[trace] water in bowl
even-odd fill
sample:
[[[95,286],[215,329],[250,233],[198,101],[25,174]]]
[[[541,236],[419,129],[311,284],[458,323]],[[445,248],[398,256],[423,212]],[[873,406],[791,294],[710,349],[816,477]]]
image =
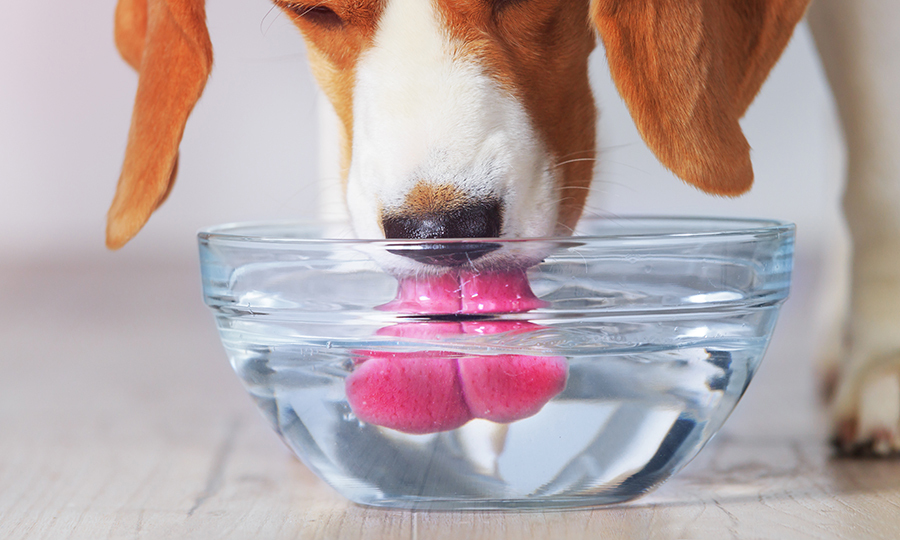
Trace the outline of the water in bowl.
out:
[[[543,320],[543,311],[483,318],[459,323],[487,325],[494,319],[516,325],[515,331],[445,335],[377,331],[422,322],[357,320],[349,337],[345,318],[329,321],[328,314],[300,317],[241,310],[220,311],[217,316],[223,342],[236,372],[275,430],[312,470],[352,501],[373,505],[426,508],[566,507],[620,502],[643,495],[685,465],[719,428],[745,390],[763,354],[777,311],[775,306],[744,305],[732,302],[715,311],[668,310],[653,316],[569,312],[566,317]],[[408,431],[361,420],[348,401],[348,380],[363,362],[378,354],[419,356],[422,362],[487,362],[498,358],[561,359],[568,371],[561,391],[538,405],[536,413],[504,423],[474,417],[457,428]],[[437,374],[432,379],[409,384],[450,384]],[[444,318],[432,324],[457,324]]]

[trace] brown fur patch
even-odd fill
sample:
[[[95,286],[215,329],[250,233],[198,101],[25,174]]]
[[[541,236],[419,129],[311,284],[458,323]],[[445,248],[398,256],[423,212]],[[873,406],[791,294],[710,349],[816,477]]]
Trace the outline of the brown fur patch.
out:
[[[406,215],[412,215],[435,214],[449,211],[464,206],[469,200],[466,194],[457,187],[450,185],[438,185],[422,181],[416,184],[408,193],[401,208]]]

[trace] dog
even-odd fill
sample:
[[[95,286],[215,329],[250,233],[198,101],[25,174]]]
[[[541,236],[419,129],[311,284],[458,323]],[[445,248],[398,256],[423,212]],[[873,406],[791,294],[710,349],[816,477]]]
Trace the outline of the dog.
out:
[[[732,197],[746,192],[754,182],[750,150],[739,123],[806,12],[808,0],[328,0],[273,0],[305,36],[312,71],[338,115],[341,133],[341,168],[347,204],[357,236],[368,238],[533,237],[570,234],[581,215],[594,172],[596,109],[588,78],[588,57],[599,39],[603,43],[614,82],[646,143],[662,164],[687,183],[712,195]],[[212,47],[206,30],[204,0],[120,0],[116,10],[116,41],[123,58],[139,72],[139,83],[122,173],[108,216],[107,245],[116,250],[134,236],[168,195],[177,172],[178,148],[186,121],[203,88],[212,67]],[[900,282],[895,271],[900,227],[890,208],[898,208],[898,195],[885,199],[873,163],[851,160],[854,180],[862,179],[862,191],[848,188],[848,212],[857,247],[855,299],[846,364],[840,367],[835,402],[835,435],[840,451],[888,454],[900,450],[900,309],[894,306]],[[817,40],[824,51],[841,14],[876,10],[874,2],[821,1],[813,10]],[[855,115],[852,78],[860,50],[839,48],[831,55],[843,61],[826,62],[831,79],[849,88],[840,106],[850,128]],[[871,139],[850,137],[851,149],[863,154]],[[870,214],[867,204],[882,208]]]

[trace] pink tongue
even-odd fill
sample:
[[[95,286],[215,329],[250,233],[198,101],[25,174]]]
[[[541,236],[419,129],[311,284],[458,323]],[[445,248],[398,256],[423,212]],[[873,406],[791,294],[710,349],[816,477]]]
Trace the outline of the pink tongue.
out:
[[[422,278],[414,277],[401,279],[397,298],[381,308],[390,311],[428,315],[439,314],[474,314],[519,313],[542,307],[547,304],[535,296],[531,289],[524,270],[480,274],[467,272],[449,273],[435,277]]]
[[[413,434],[433,433],[457,428],[475,417],[504,423],[513,422],[537,413],[549,400],[565,388],[568,367],[564,358],[515,355],[479,356],[460,357],[452,352],[435,350],[410,353],[394,353],[378,351],[361,351],[357,366],[346,380],[348,402],[358,418],[365,422]],[[524,270],[484,275],[450,274],[428,280],[409,278],[401,281],[397,298],[382,309],[426,315],[441,314],[481,314],[522,312],[546,305],[531,292]],[[540,328],[531,323],[510,321],[466,321],[405,323],[381,329],[379,335],[439,341],[463,334],[495,334],[503,332],[526,332]]]
[[[423,434],[450,430],[461,426],[473,418],[465,403],[455,361],[428,353],[424,353],[420,356],[407,354],[382,357],[374,355],[357,366],[346,380],[346,394],[352,409],[359,420],[411,434]]]
[[[536,414],[553,397],[560,393],[565,388],[567,377],[567,364],[563,357],[539,357],[516,355],[502,355],[490,357],[467,357],[458,359],[458,368],[466,405],[473,416],[501,423],[510,423]]]

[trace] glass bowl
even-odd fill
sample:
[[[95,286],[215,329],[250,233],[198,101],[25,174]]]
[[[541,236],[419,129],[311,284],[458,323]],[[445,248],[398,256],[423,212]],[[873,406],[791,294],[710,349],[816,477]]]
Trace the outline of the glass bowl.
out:
[[[213,312],[229,361],[259,408],[285,442],[312,471],[350,500],[367,505],[430,509],[547,508],[594,506],[626,501],[647,493],[686,465],[716,433],[742,396],[760,363],[790,284],[795,227],[781,222],[745,219],[641,218],[586,220],[572,237],[529,239],[354,240],[338,238],[346,228],[302,223],[251,223],[213,227],[199,234],[204,299]]]

